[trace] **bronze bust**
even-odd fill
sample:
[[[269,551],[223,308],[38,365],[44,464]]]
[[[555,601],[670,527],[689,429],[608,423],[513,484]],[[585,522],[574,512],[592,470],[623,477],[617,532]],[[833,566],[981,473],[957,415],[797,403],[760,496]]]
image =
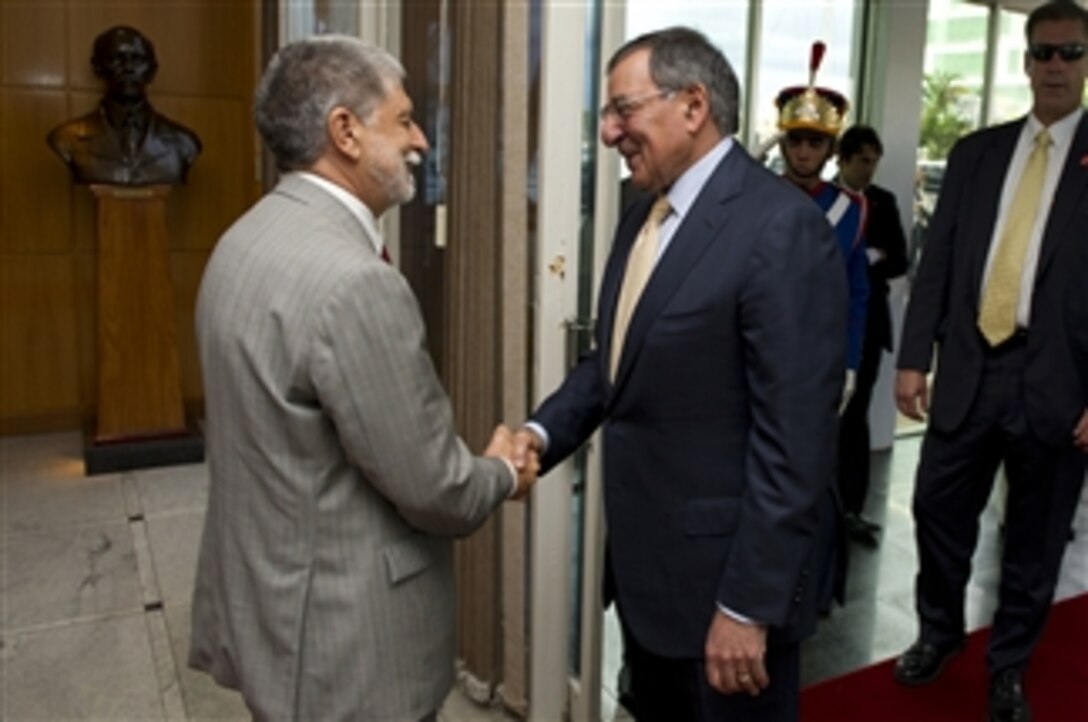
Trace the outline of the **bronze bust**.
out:
[[[136,29],[117,25],[96,37],[91,60],[95,75],[105,82],[106,91],[97,109],[89,114],[67,121],[50,132],[47,139],[50,146],[68,165],[75,182],[85,184],[107,184],[129,186],[184,184],[189,167],[201,151],[201,142],[194,132],[156,112],[147,100],[146,87],[153,79],[158,67],[153,44]]]

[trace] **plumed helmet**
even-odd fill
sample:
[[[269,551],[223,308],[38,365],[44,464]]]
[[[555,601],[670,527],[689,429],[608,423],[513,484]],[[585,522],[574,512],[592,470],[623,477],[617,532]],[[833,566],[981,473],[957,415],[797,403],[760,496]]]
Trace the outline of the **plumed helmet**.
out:
[[[791,86],[780,91],[775,102],[779,112],[778,127],[784,131],[805,129],[823,133],[836,138],[844,126],[845,116],[849,108],[848,100],[839,92],[815,85],[815,78],[827,47],[820,40],[813,43],[810,58],[810,74],[808,86]]]

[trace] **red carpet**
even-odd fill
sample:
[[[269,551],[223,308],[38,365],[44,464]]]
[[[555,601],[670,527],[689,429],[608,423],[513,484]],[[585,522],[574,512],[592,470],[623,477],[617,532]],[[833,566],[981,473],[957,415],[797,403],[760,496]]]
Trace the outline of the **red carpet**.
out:
[[[897,684],[892,677],[893,659],[803,689],[801,699],[801,722],[982,722],[986,721],[987,679],[985,651],[989,628],[970,634],[966,650],[950,663],[938,681],[924,687],[910,688]],[[1025,680],[1025,687],[1035,715],[1034,722],[1088,722],[1088,593],[1059,603],[1052,608],[1043,637],[1034,653]]]

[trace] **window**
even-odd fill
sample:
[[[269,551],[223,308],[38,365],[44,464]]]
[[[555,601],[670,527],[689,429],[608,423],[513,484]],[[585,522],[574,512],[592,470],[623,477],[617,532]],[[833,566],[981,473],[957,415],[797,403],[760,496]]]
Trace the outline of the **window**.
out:
[[[858,4],[852,0],[825,0],[802,4],[792,0],[764,0],[756,65],[759,69],[759,77],[750,102],[754,102],[753,117],[755,147],[763,147],[777,135],[778,112],[774,100],[782,88],[808,84],[810,51],[813,42],[819,40],[826,44],[827,50],[816,79],[817,85],[830,88],[844,94],[852,105],[846,119],[847,124],[853,122],[854,101],[856,97],[856,61]],[[835,173],[830,162],[823,173],[828,178]],[[775,152],[769,160],[773,168]]]
[[[1024,115],[1031,106],[1032,98],[1024,67],[1024,53],[1026,42],[1024,35],[1025,14],[1000,9],[999,14],[999,31],[996,39],[996,60],[990,92],[989,110],[987,124],[992,124],[1014,119]]]
[[[629,40],[645,33],[677,25],[683,25],[699,30],[725,54],[739,80],[743,83],[748,50],[747,37],[749,4],[748,0],[721,0],[717,3],[704,0],[679,0],[665,4],[659,0],[628,0],[626,7],[626,35]]]

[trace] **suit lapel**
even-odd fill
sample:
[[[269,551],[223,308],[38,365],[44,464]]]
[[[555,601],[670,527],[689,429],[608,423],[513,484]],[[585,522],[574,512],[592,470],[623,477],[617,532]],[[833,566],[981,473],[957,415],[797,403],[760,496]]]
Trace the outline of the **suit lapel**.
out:
[[[707,249],[715,240],[728,217],[725,205],[740,192],[743,175],[751,161],[739,145],[735,144],[713,172],[671,240],[665,252],[658,261],[631,317],[615,380],[615,391],[621,387],[629,374],[643,344],[649,329]],[[613,301],[618,293],[619,282],[615,280],[615,288],[611,290]],[[612,320],[609,316],[609,337]],[[633,234],[626,241],[630,245]]]
[[[1084,112],[1072,141],[1062,173],[1057,186],[1043,236],[1036,276],[1038,282],[1063,239],[1076,236],[1074,232],[1065,232],[1072,222],[1075,211],[1085,203],[1088,192],[1088,112]]]

